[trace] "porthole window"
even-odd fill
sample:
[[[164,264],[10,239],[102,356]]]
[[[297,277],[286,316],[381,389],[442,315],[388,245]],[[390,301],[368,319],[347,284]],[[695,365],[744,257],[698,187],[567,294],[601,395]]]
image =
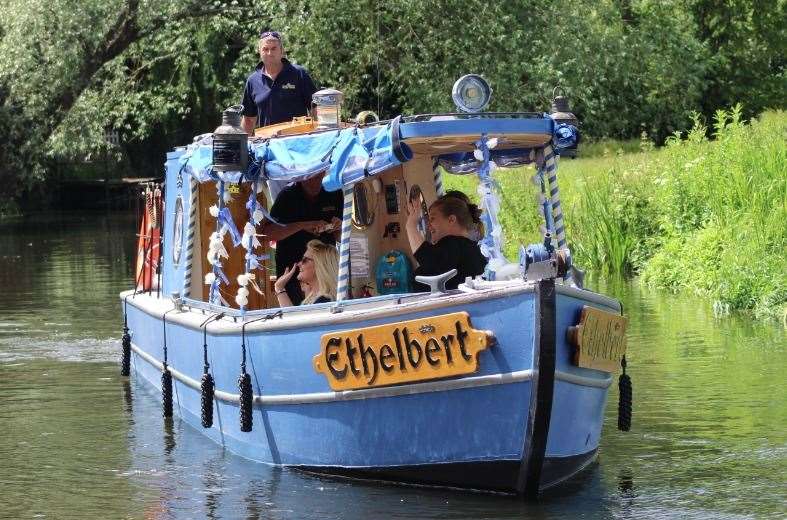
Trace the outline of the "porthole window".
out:
[[[181,257],[183,246],[182,242],[183,238],[184,215],[183,214],[183,200],[181,196],[178,196],[175,203],[174,229],[173,236],[173,259],[175,267],[177,267]]]

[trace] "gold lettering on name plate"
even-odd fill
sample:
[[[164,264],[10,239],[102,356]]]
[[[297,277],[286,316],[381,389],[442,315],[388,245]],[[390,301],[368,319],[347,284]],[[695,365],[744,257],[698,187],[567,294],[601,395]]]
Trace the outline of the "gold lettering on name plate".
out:
[[[573,360],[575,366],[613,372],[619,367],[622,358],[626,352],[626,338],[625,334],[627,321],[625,317],[590,307],[584,306],[581,312],[579,323],[567,329],[567,339],[575,348]]]
[[[472,329],[468,312],[459,312],[439,316],[324,334],[321,338],[321,351],[312,359],[316,372],[324,374],[334,391],[369,388],[443,378],[473,373],[478,370],[477,354],[496,342],[491,331]]]

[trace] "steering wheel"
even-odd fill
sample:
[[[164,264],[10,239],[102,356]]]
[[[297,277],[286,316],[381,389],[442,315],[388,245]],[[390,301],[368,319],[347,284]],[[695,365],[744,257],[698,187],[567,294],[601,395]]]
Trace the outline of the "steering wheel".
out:
[[[428,207],[421,189],[417,183],[411,186],[409,193],[409,200],[417,203],[420,207],[420,213],[417,226],[419,232],[427,242],[431,242],[431,235],[428,224]]]

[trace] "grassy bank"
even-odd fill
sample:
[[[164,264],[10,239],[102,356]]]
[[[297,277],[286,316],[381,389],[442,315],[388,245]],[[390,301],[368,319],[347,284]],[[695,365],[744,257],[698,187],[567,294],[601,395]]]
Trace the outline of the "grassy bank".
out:
[[[640,153],[619,153],[612,147],[599,157],[561,161],[559,172],[561,195],[567,222],[567,235],[577,264],[607,275],[639,275],[642,282],[652,287],[673,291],[690,291],[713,302],[718,310],[748,310],[758,317],[784,319],[787,312],[787,112],[768,112],[750,123],[741,122],[739,109],[718,112],[710,132],[698,121],[690,134],[670,139],[665,147],[656,150],[643,141]],[[539,220],[533,201],[537,190],[527,181],[533,172],[532,168],[498,175],[504,197],[502,220],[509,246],[506,252],[513,259],[518,244],[537,241]],[[448,176],[447,185],[474,193],[474,178]]]

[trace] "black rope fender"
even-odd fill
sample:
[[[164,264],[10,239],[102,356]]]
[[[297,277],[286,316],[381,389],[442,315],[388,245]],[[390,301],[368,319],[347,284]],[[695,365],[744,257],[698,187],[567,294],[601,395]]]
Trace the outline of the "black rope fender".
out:
[[[166,315],[176,309],[173,308],[165,312],[162,317],[163,321],[163,369],[161,381],[162,389],[162,394],[163,416],[166,418],[172,417],[173,413],[172,377],[171,373],[168,366],[168,355],[166,329]]]
[[[253,390],[250,376],[246,370],[246,354],[245,331],[246,325],[258,321],[262,321],[272,319],[276,317],[282,317],[284,313],[280,310],[277,312],[252,320],[243,323],[242,327],[241,362],[241,372],[238,379],[239,397],[240,405],[239,409],[240,429],[243,432],[251,432],[253,427],[252,406],[253,408]]]
[[[130,375],[130,364],[131,342],[131,337],[129,333],[127,318],[127,303],[128,295],[124,299],[124,318],[123,333],[121,343],[122,348],[121,357],[121,371],[120,369],[121,376],[126,377]]]
[[[241,372],[238,379],[239,397],[239,410],[240,428],[241,432],[251,432],[253,427],[252,405],[253,403],[253,390],[250,376],[246,371],[246,357],[245,328],[248,323],[243,323],[242,327],[241,362]]]
[[[626,369],[627,363],[624,355],[621,361],[622,373],[619,378],[618,428],[621,431],[630,431],[632,419],[632,406],[633,392],[631,378],[626,373]]]
[[[225,313],[221,312],[206,319],[200,326],[203,330],[203,357],[204,361],[203,374],[200,387],[201,393],[201,423],[204,428],[211,428],[213,424],[213,404],[215,392],[215,382],[213,376],[209,371],[210,367],[208,360],[207,341],[207,335],[206,331],[207,325],[210,321],[218,320],[224,317]]]

